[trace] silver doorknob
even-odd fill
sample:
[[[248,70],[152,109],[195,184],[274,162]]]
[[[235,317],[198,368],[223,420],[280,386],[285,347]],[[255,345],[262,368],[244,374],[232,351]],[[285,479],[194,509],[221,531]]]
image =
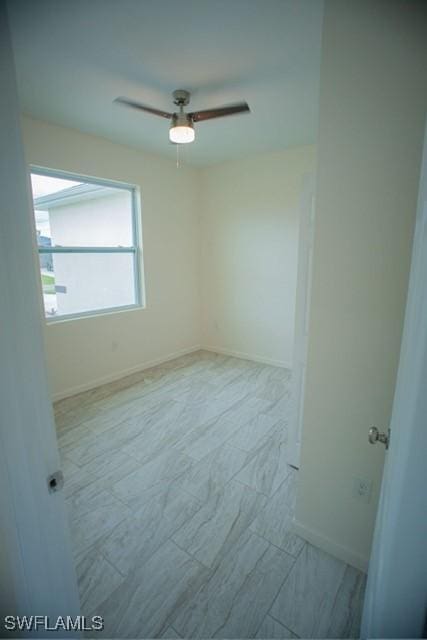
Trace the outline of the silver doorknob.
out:
[[[387,434],[381,432],[374,426],[369,429],[368,435],[368,439],[371,444],[376,444],[374,443],[380,442],[384,444],[386,449],[388,449],[390,440],[390,428]]]

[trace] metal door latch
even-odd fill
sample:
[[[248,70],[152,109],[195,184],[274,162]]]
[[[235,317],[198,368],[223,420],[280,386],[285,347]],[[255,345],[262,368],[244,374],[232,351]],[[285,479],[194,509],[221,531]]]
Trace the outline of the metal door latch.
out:
[[[373,444],[380,442],[385,445],[386,451],[389,447],[390,441],[390,430],[389,428],[387,434],[381,432],[374,426],[369,429],[369,433],[368,438],[370,443]]]
[[[49,493],[53,493],[61,490],[64,484],[64,480],[63,471],[59,470],[47,477],[47,481],[48,489]]]

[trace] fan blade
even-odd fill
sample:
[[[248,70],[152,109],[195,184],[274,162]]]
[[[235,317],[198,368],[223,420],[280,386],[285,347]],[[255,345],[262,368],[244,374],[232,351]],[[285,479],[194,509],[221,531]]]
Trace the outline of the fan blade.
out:
[[[236,114],[245,113],[250,113],[250,108],[246,102],[242,102],[236,104],[217,108],[193,112],[188,114],[194,122],[199,122],[212,119]]]
[[[164,118],[171,119],[173,115],[172,113],[166,112],[143,104],[125,97],[117,97],[113,102],[139,110],[159,116]]]

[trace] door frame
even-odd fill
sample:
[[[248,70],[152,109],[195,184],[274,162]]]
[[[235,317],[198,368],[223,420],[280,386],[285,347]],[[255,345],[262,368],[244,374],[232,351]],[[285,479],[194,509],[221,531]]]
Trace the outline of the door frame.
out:
[[[308,173],[303,176],[300,201],[300,207],[297,258],[297,280],[295,310],[292,380],[292,397],[288,430],[287,464],[298,469],[300,465],[304,400],[309,334],[309,322],[312,276],[313,251],[315,227],[315,173]]]

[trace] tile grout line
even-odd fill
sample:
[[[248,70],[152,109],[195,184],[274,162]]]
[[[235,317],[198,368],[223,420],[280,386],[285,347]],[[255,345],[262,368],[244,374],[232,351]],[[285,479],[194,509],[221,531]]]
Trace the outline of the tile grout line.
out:
[[[268,613],[269,617],[270,617],[276,622],[286,629],[286,630],[291,632],[293,634],[299,639],[300,637],[291,629],[278,620],[270,613]]]
[[[307,543],[304,544],[300,551],[296,557],[288,573],[285,577],[277,592],[277,593],[269,609],[268,610],[266,615],[270,615],[274,620],[286,628],[288,628],[293,634],[294,631],[275,618],[271,613],[271,611],[281,591],[296,565],[297,561],[302,553],[303,549],[305,548]]]
[[[193,561],[199,565],[201,569],[203,569],[212,573],[214,572],[214,569],[204,564],[194,556],[186,550],[179,545],[173,538],[174,533],[173,535],[168,538],[167,539],[164,544],[167,542],[169,542],[176,546],[181,551],[187,555],[189,559]],[[204,587],[202,585],[200,588]]]
[[[181,638],[183,637],[176,631],[175,627],[171,624],[170,626],[173,631],[177,634],[177,637],[178,635],[180,639]]]
[[[299,555],[295,557],[275,545],[262,536],[256,533],[251,531],[251,534],[256,536],[260,538],[283,553],[291,559],[292,563],[289,570],[280,584],[277,590],[277,592],[270,606],[261,621],[254,635],[256,637],[259,630],[267,616],[273,617],[270,612],[283,586],[288,578],[290,574],[293,569]],[[281,626],[285,626],[281,622]]]

